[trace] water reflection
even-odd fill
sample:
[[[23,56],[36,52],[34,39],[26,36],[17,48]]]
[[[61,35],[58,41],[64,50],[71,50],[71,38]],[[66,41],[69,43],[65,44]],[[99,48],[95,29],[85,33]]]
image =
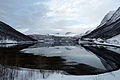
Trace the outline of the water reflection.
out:
[[[97,75],[105,73],[108,73],[112,71],[118,70],[120,67],[120,57],[119,48],[111,47],[100,46],[94,45],[88,45],[80,44],[82,45],[77,45],[73,43],[51,43],[53,44],[45,43],[40,43],[36,44],[28,44],[14,45],[10,47],[0,47],[0,80],[29,80],[29,79],[33,80],[37,80],[37,78],[41,79],[56,80],[51,78],[53,78],[52,75],[57,76],[64,75],[68,76],[72,75],[76,76],[89,75]],[[65,78],[62,79],[66,80]],[[117,52],[116,50],[117,48]]]
[[[98,56],[100,60],[101,58],[101,61],[107,70],[107,71],[119,69],[120,67],[120,52],[115,52],[111,50],[108,49],[110,48],[115,49],[117,48],[111,47],[97,46],[87,46],[83,45],[81,46],[85,48],[85,49],[90,51],[94,53],[94,55],[95,53],[97,57]],[[119,48],[118,47],[118,49],[119,49]]]

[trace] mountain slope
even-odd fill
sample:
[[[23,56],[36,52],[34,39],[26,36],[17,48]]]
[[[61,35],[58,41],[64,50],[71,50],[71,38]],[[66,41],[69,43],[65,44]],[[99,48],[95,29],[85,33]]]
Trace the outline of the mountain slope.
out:
[[[116,9],[116,11],[111,13],[111,12],[107,14],[99,26],[94,30],[90,33],[86,35],[85,35],[81,38],[97,38],[108,39],[117,35],[120,34],[120,9],[119,7],[117,11]]]
[[[107,13],[103,19],[100,24],[97,28],[99,28],[105,24],[106,24],[109,19],[111,19],[111,18],[115,12],[116,11],[109,11],[111,12]]]
[[[0,40],[4,40],[2,41],[7,40],[20,41],[35,41],[35,39],[30,38],[30,37],[23,34],[17,31],[8,25],[0,21]]]

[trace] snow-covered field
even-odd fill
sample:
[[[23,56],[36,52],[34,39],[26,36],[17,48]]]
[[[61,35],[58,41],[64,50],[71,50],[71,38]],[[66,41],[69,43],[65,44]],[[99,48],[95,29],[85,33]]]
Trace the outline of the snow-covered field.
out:
[[[107,42],[111,44],[120,45],[120,35],[116,35],[118,36],[115,36],[107,40]]]
[[[86,41],[82,41],[80,39],[78,43],[80,44],[81,43],[94,43],[100,45],[113,46],[120,47],[120,35],[116,35],[118,36],[115,36],[111,38],[106,40],[98,39],[88,39],[90,38],[83,39]],[[88,42],[91,41],[93,42]]]

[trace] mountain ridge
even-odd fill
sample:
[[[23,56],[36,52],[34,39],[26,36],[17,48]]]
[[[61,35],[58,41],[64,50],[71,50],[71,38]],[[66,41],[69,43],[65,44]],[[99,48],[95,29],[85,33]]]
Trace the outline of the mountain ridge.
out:
[[[30,37],[26,35],[25,35],[22,33],[16,30],[7,24],[1,21],[0,22],[0,40],[8,40],[21,41],[35,41],[35,39],[33,39]]]
[[[86,35],[82,36],[82,38],[97,38],[108,39],[113,37],[119,34],[120,34],[120,7],[119,7],[110,18],[111,19],[107,20],[107,22],[101,26],[99,28],[99,26],[90,33]],[[105,15],[104,19],[106,17]]]

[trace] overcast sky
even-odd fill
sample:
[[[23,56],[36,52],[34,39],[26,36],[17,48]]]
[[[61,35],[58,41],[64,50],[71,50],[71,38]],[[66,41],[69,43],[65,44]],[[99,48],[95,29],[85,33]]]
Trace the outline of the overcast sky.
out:
[[[120,6],[120,0],[0,0],[0,20],[8,24],[14,28],[26,34],[39,34],[37,33],[44,34],[60,33],[71,32],[76,33],[78,34],[82,32],[92,28],[95,27],[100,24],[100,22],[106,14],[107,13],[110,11],[115,10]]]

